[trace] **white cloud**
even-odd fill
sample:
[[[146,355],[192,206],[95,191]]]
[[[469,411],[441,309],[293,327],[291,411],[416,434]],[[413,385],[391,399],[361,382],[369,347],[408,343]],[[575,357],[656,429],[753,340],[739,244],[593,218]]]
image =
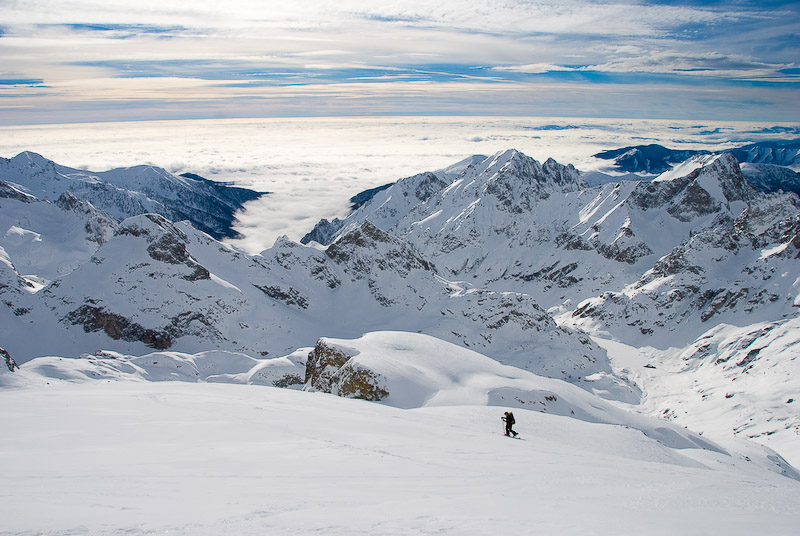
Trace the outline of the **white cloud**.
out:
[[[562,72],[573,71],[576,69],[568,67],[547,63],[537,63],[535,64],[504,66],[499,66],[493,67],[494,70],[503,71],[507,71],[534,74],[540,74],[550,72]]]
[[[757,102],[780,104],[799,77],[780,70],[794,65],[793,48],[785,45],[800,31],[791,18],[798,11],[757,10],[757,3],[717,2],[713,6],[652,4],[634,1],[598,2],[586,0],[445,0],[435,3],[413,0],[365,3],[357,0],[299,0],[266,2],[251,0],[168,2],[161,0],[116,1],[84,0],[33,0],[5,5],[0,50],[9,79],[42,81],[40,88],[0,86],[0,111],[27,109],[31,121],[74,120],[76,102],[87,119],[131,117],[130,106],[141,107],[148,117],[194,117],[209,113],[231,117],[247,113],[239,99],[257,99],[251,113],[268,115],[359,113],[355,102],[364,102],[360,113],[462,113],[501,107],[509,92],[540,94],[536,84],[552,87],[553,80],[521,80],[526,75],[546,75],[593,71],[614,74],[643,73],[676,75],[694,87],[703,77],[718,81],[781,80],[787,89],[761,87]],[[561,97],[599,88],[589,78],[575,76],[552,104],[553,113],[571,113],[572,107],[582,107],[581,100],[568,102]],[[506,105],[504,114],[531,113],[523,97]],[[603,80],[653,91],[648,79],[640,80]],[[26,121],[24,116],[16,113],[0,118],[7,122]],[[611,114],[618,98],[599,108],[604,115]],[[180,102],[197,101],[194,107],[181,109]],[[728,93],[733,100],[740,88],[731,85]],[[283,89],[268,86],[293,87],[294,99]],[[452,85],[455,80],[473,81],[466,85]],[[116,109],[111,109],[111,99],[120,99]]]

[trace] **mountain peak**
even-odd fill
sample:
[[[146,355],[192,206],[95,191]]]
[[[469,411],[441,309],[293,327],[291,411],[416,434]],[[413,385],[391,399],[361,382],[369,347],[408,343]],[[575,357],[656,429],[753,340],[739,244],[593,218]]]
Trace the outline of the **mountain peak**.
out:
[[[28,163],[43,167],[49,163],[53,163],[52,161],[37,153],[30,151],[23,151],[11,159],[12,161],[22,163]]]
[[[94,172],[62,166],[34,152],[25,151],[10,159],[0,159],[0,177],[19,189],[40,199],[53,202],[68,190],[78,199],[89,202],[95,207],[121,220],[131,216],[148,213],[157,213],[173,221],[189,220],[199,229],[217,238],[232,237],[238,235],[232,228],[236,212],[242,208],[244,203],[259,198],[263,193],[253,191],[207,180],[197,176],[192,177],[176,176],[162,168],[149,164],[98,172]]]

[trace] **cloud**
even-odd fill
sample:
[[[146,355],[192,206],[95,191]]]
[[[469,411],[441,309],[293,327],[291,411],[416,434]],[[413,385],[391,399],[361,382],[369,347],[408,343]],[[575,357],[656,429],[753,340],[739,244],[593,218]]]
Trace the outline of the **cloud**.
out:
[[[21,113],[5,114],[7,110],[27,110],[29,122],[72,121],[78,108],[87,120],[132,118],[129,109],[145,110],[147,118],[242,116],[242,98],[253,103],[250,114],[293,115],[401,113],[524,113],[532,111],[531,98],[541,96],[540,86],[566,88],[549,105],[552,114],[570,114],[582,105],[583,94],[601,84],[650,93],[652,102],[670,97],[674,86],[693,88],[707,81],[734,101],[742,87],[760,97],[741,102],[754,114],[762,102],[770,110],[798,97],[799,77],[795,46],[800,10],[795,3],[734,0],[714,2],[547,0],[444,0],[434,3],[412,0],[366,3],[354,0],[300,0],[266,3],[254,0],[230,0],[223,5],[211,0],[171,3],[155,0],[104,2],[97,0],[34,0],[5,4],[0,46],[5,73],[0,76],[0,110],[6,123],[25,121]],[[603,89],[610,100],[595,107],[603,115],[612,114],[620,99]],[[13,80],[42,81],[21,96]],[[528,91],[528,98],[505,98]],[[295,88],[293,97],[279,88]],[[782,113],[798,114],[796,105]]]
[[[501,66],[492,67],[494,70],[516,72],[520,73],[539,74],[551,72],[560,72],[575,71],[575,68],[568,67],[546,63],[536,63],[536,64]]]

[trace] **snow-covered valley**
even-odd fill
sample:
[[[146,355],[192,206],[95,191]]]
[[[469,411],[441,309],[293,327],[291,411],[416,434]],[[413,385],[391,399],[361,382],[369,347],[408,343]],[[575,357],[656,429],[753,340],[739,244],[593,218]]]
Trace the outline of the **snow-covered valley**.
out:
[[[487,157],[471,157],[442,170],[421,173],[369,193],[346,219],[320,223],[303,245],[284,237],[256,256],[220,242],[186,222],[170,222],[170,212],[144,213],[127,192],[110,213],[71,193],[69,181],[78,180],[77,190],[110,191],[103,174],[70,171],[29,152],[5,163],[0,188],[0,344],[11,356],[0,372],[5,458],[19,460],[4,472],[0,531],[29,534],[184,533],[476,534],[524,528],[530,533],[664,534],[709,532],[790,534],[797,523],[800,455],[800,367],[795,350],[800,342],[800,200],[792,193],[758,191],[749,183],[732,154],[698,155],[651,181],[620,180],[589,186],[576,169],[509,150]],[[513,408],[524,441],[502,438],[500,415]],[[160,170],[159,181],[186,185]],[[40,504],[54,505],[48,517],[40,516]],[[115,169],[114,178],[142,175]]]

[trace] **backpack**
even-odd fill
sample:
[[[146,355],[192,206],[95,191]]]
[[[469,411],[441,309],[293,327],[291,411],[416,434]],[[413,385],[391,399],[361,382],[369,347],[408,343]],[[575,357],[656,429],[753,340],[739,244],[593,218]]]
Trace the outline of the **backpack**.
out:
[[[512,425],[515,424],[515,420],[513,414],[514,413],[509,412],[507,418],[507,422]]]

